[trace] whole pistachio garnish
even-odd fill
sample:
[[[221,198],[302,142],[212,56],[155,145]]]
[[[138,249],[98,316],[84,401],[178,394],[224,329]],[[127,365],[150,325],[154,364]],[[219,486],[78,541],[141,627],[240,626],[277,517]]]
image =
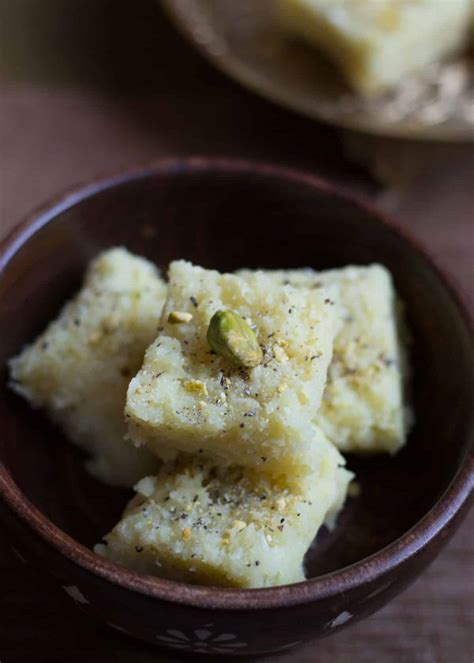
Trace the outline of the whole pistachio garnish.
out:
[[[252,368],[260,364],[263,358],[263,354],[254,332],[243,318],[238,314],[230,310],[219,310],[211,318],[207,333],[207,339],[210,347],[219,355],[226,358],[239,366],[247,368]]]

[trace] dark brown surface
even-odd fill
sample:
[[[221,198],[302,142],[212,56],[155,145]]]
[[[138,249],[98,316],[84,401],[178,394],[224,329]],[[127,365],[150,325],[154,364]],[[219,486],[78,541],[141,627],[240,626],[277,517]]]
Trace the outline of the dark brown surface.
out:
[[[357,188],[372,189],[368,179],[344,161],[336,133],[289,115],[249,96],[207,68],[171,32],[150,3],[143,3],[133,15],[126,4],[111,2],[73,3],[68,13],[58,11],[59,3],[44,3],[39,17],[32,2],[2,4],[11,18],[8,83],[4,83],[2,109],[2,222],[4,230],[29,208],[62,187],[107,168],[168,153],[207,152],[246,154],[301,165],[336,177]],[[285,656],[289,660],[313,660],[316,650],[321,660],[341,660],[470,661],[473,655],[472,606],[467,589],[472,573],[472,530],[467,522],[448,549],[415,586],[373,618],[319,644]],[[0,633],[0,660],[74,660],[86,652],[88,660],[103,661],[122,651],[122,660],[156,660],[157,654],[77,616],[63,597],[26,571],[13,578],[12,568],[21,569],[5,551],[1,574],[2,597],[9,608]],[[474,163],[472,151],[440,151],[426,173],[389,201],[401,219],[430,245],[468,290],[472,284],[472,174]],[[51,646],[52,638],[59,638],[57,645]]]

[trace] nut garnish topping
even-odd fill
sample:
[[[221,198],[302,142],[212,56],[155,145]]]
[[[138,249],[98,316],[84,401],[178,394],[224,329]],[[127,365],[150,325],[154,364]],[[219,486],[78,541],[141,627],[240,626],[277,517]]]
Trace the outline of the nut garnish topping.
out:
[[[191,537],[192,533],[190,528],[184,528],[182,532],[182,538],[184,541],[188,541]]]
[[[281,363],[284,363],[288,362],[288,356],[285,351],[281,346],[280,344],[274,344],[273,349],[273,353],[276,360],[277,361]]]
[[[177,324],[188,323],[192,320],[193,316],[190,312],[175,311],[171,311],[168,316],[168,322],[172,324]]]
[[[285,498],[281,497],[276,500],[276,505],[277,509],[280,513],[284,512],[284,511],[286,507],[286,502]]]
[[[245,522],[241,520],[235,520],[232,525],[233,529],[234,528],[239,532],[246,528],[247,526]]]
[[[208,392],[206,384],[199,380],[192,379],[183,381],[183,387],[186,391],[203,396],[207,396]]]
[[[238,314],[230,310],[222,310],[217,312],[212,316],[207,333],[207,339],[210,347],[219,355],[242,367],[249,368],[255,367],[261,363],[263,358],[263,354],[254,331],[250,327],[244,319]]]

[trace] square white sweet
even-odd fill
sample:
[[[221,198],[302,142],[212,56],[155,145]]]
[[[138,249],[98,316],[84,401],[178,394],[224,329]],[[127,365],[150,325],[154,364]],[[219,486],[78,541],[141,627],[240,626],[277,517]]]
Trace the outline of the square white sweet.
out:
[[[166,294],[166,287],[154,266],[144,259],[134,256],[122,248],[107,250],[97,257],[88,269],[82,289],[73,300],[66,304],[58,316],[35,341],[10,362],[11,387],[28,400],[33,407],[45,409],[52,419],[62,427],[69,439],[91,455],[85,466],[93,475],[109,484],[131,487],[136,481],[157,468],[157,461],[148,450],[135,448],[124,439],[126,432],[123,411],[128,383],[141,364],[145,350],[155,337]]]
[[[248,588],[286,584],[304,580],[303,558],[319,528],[325,521],[331,526],[344,502],[348,483],[353,475],[342,467],[344,460],[329,442],[320,442],[322,448],[320,468],[302,482],[297,492],[274,484],[252,470],[213,467],[195,460],[183,466],[173,464],[164,466],[156,477],[145,478],[136,485],[137,495],[132,499],[121,520],[105,538],[106,545],[98,544],[95,551],[113,561],[140,572],[186,582],[208,585]]]
[[[279,20],[289,32],[304,39],[325,54],[340,68],[348,82],[357,90],[365,94],[373,94],[396,86],[409,75],[463,48],[467,44],[470,15],[470,0],[279,0],[278,7]]]
[[[163,460],[173,460],[178,453],[197,454],[218,464],[253,467],[277,477],[284,474],[291,482],[312,469],[318,455],[313,432],[315,413],[319,407],[331,358],[337,318],[334,298],[337,294],[337,285],[311,290],[278,285],[272,278],[263,274],[255,274],[246,279],[196,267],[182,260],[170,265],[168,295],[158,337],[147,351],[142,368],[129,385],[125,414],[129,422],[129,434],[136,444],[144,444]],[[254,368],[244,370],[212,351],[206,338],[210,320],[217,310],[231,310],[241,315],[254,330],[263,351],[263,362]],[[170,321],[170,314],[177,313],[187,320],[178,324]]]
[[[323,398],[317,416],[317,421],[328,437],[341,451],[361,453],[396,452],[404,445],[412,417],[405,392],[408,375],[408,364],[406,354],[406,334],[401,305],[396,295],[390,273],[381,265],[374,264],[366,267],[349,266],[345,268],[319,272],[310,269],[267,272],[278,284],[287,283],[297,287],[320,289],[336,284],[339,288],[339,328],[334,341],[334,350]],[[245,278],[252,273],[242,270],[241,275]]]

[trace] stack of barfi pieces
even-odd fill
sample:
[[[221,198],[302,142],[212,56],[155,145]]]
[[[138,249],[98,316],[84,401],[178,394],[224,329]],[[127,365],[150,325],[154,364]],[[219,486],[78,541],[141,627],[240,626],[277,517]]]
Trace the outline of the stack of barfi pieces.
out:
[[[171,262],[166,285],[152,264],[121,249],[112,249],[99,256],[90,267],[82,290],[45,332],[10,363],[12,386],[35,406],[45,408],[71,439],[90,454],[89,467],[97,477],[113,485],[135,486],[135,494],[120,520],[95,551],[134,570],[198,584],[259,588],[304,580],[304,555],[322,525],[333,527],[353,476],[340,452],[394,453],[404,444],[410,419],[404,392],[407,375],[400,310],[389,273],[381,266],[351,267],[323,272],[304,270],[223,274],[181,261]]]

